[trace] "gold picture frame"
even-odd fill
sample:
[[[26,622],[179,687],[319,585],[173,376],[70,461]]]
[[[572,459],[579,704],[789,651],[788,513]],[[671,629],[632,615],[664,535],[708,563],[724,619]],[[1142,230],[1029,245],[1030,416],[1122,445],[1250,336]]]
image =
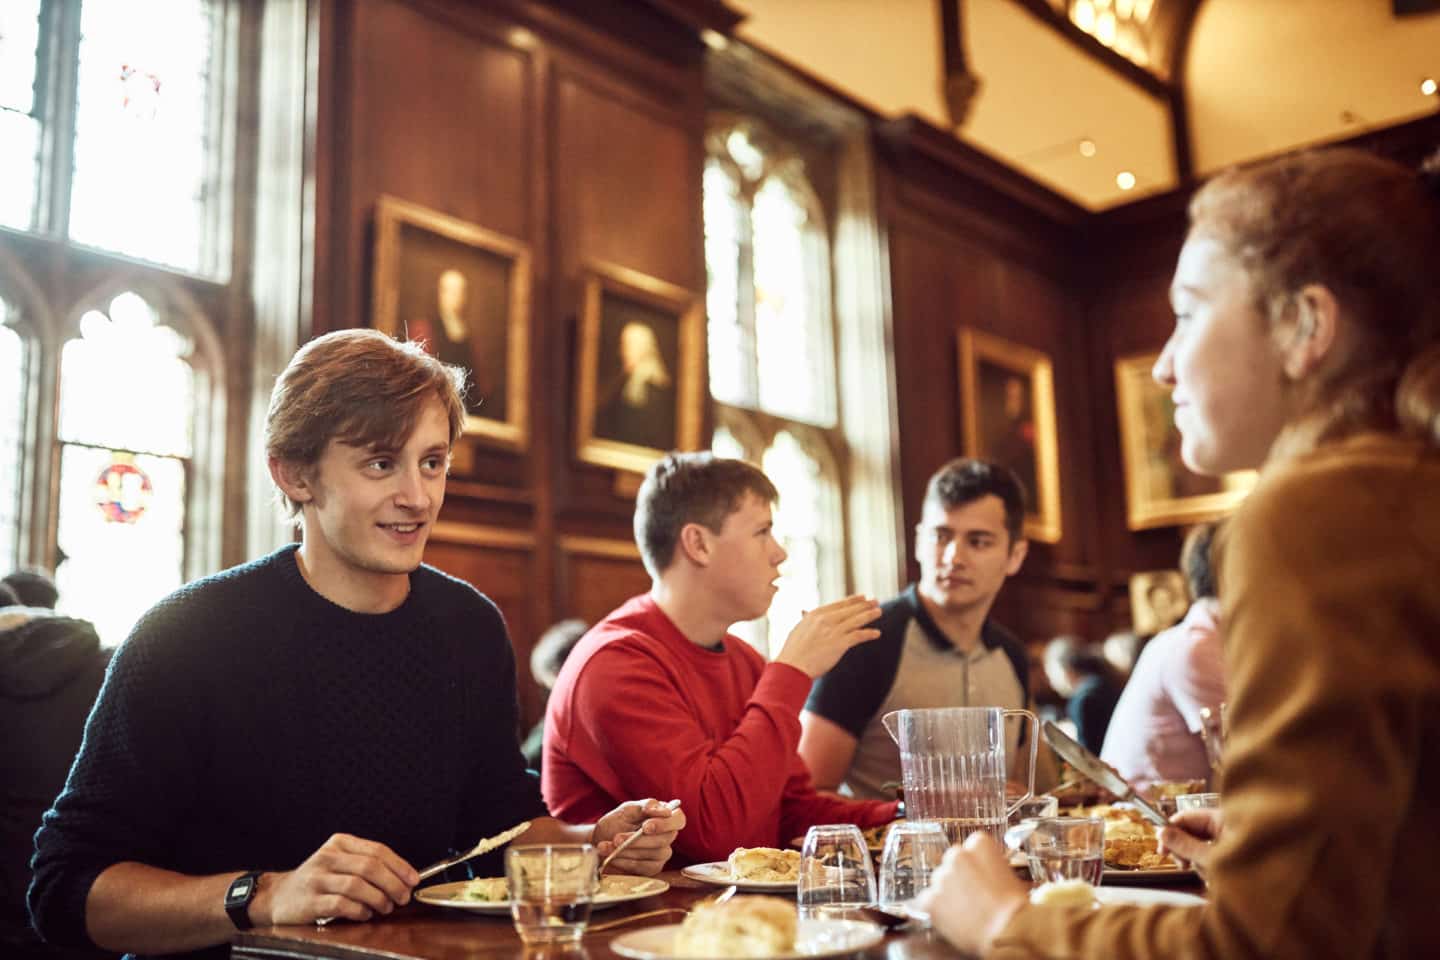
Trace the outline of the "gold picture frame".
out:
[[[431,354],[468,370],[464,433],[516,451],[527,448],[529,431],[528,386],[531,253],[527,245],[511,237],[386,194],[376,203],[372,326],[401,339],[423,340]]]
[[[641,474],[671,449],[692,450],[700,448],[702,412],[703,298],[697,293],[618,265],[592,262],[585,267],[579,326],[579,349],[576,403],[575,450],[579,461]]]
[[[1214,519],[1232,511],[1253,486],[1256,475],[1252,470],[1233,473],[1218,478],[1198,475],[1189,470],[1180,459],[1180,435],[1174,423],[1174,408],[1168,388],[1154,381],[1151,372],[1159,353],[1125,355],[1115,361],[1114,371],[1126,496],[1128,529],[1137,530],[1188,524]]]
[[[1184,576],[1178,569],[1140,571],[1131,576],[1128,584],[1131,603],[1132,621],[1131,629],[1139,636],[1151,636],[1179,622],[1188,611],[1190,600]]]
[[[968,327],[961,329],[959,337],[960,395],[965,455],[999,462],[1015,471],[1026,487],[1027,503],[1023,532],[1027,538],[1048,543],[1059,542],[1062,532],[1058,468],[1058,450],[1052,362],[1044,353]]]

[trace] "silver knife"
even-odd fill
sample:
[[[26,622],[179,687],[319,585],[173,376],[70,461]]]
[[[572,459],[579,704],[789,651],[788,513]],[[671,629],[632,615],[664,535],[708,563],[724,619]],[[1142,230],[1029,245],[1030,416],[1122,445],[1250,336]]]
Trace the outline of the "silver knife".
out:
[[[1081,773],[1122,800],[1134,804],[1145,817],[1161,827],[1168,826],[1168,819],[1146,799],[1112,767],[1067,734],[1052,721],[1046,720],[1042,727],[1043,738],[1059,755]]]

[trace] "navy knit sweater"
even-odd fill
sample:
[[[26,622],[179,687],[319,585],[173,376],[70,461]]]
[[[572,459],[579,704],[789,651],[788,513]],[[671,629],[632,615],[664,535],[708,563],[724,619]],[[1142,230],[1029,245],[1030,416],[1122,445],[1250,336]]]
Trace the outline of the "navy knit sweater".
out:
[[[426,566],[413,572],[408,599],[390,614],[351,613],[320,596],[303,580],[291,545],[263,559],[184,586],[150,611],[116,653],[68,781],[36,837],[37,852],[29,902],[33,922],[44,938],[57,943],[85,945],[84,901],[97,875],[116,862],[134,861],[193,875],[252,869],[281,871],[295,868],[337,831],[383,842],[417,868],[546,810],[518,750],[515,661],[502,617],[493,604],[467,584]]]

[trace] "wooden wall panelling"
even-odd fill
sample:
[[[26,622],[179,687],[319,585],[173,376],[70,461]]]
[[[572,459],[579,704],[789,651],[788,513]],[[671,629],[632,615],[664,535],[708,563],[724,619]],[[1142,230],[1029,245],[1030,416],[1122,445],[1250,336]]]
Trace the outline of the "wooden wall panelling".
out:
[[[554,284],[556,332],[567,346],[552,353],[547,372],[549,383],[562,384],[565,407],[550,423],[550,441],[557,454],[552,471],[556,514],[591,514],[613,518],[614,535],[627,536],[633,503],[616,495],[614,471],[578,465],[573,456],[573,386],[576,375],[578,312],[586,264],[597,260],[617,264],[693,291],[703,292],[704,276],[700,192],[703,126],[703,79],[698,59],[679,71],[672,90],[641,90],[588,64],[566,59],[552,72],[549,174],[553,192],[552,242],[557,270]]]
[[[528,659],[542,625],[537,623],[530,598],[535,586],[536,539],[527,531],[467,524],[437,523],[425,551],[425,562],[470,583],[496,603],[505,617],[516,658],[517,683],[521,712],[521,732],[527,731],[543,710],[544,695],[531,676]]]
[[[628,599],[650,589],[651,581],[641,562],[639,552],[633,541],[600,537],[567,535],[559,538],[558,589],[560,600],[556,618],[577,617],[592,625]]]

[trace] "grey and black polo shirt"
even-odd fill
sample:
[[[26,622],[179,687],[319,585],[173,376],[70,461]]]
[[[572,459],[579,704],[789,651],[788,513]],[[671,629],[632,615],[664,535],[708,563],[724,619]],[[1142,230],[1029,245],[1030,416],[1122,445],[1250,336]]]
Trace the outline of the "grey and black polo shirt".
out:
[[[1028,659],[1022,644],[1008,631],[988,619],[981,629],[981,644],[967,655],[960,652],[950,642],[921,603],[913,583],[903,593],[882,605],[881,617],[873,625],[882,632],[878,638],[850,649],[832,670],[815,681],[805,708],[843,727],[858,739],[855,755],[841,789],[859,798],[888,798],[894,795],[881,791],[881,784],[902,779],[898,749],[880,721],[891,710],[942,707],[973,706],[1026,707],[1028,700]],[[1007,723],[1007,756],[1017,757],[1023,723]]]

